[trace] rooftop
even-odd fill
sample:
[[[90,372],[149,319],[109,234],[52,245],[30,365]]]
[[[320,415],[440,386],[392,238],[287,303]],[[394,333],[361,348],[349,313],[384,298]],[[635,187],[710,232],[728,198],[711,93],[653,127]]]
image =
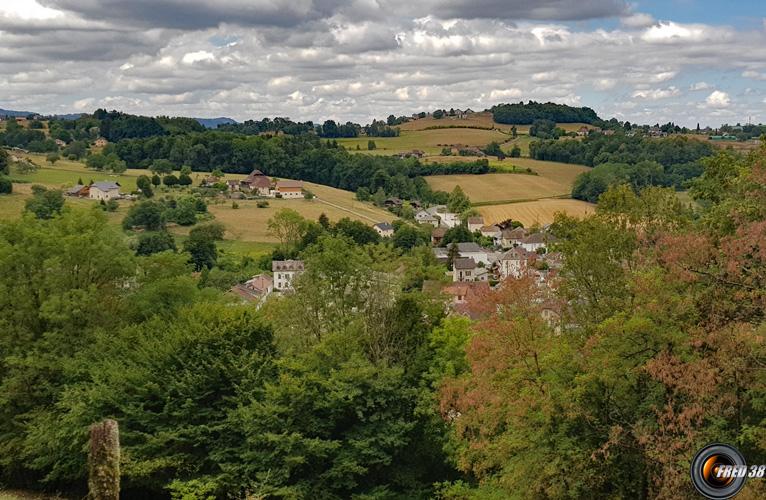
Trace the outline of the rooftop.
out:
[[[285,260],[281,261],[272,261],[272,271],[304,271],[304,262],[300,260]]]
[[[453,263],[453,268],[456,270],[471,270],[476,268],[476,262],[471,258],[456,258]]]
[[[381,223],[376,223],[374,226],[384,231],[391,231],[394,229],[392,225],[390,223],[386,222],[379,222]]]
[[[106,181],[102,182],[96,182],[91,185],[91,189],[94,187],[102,191],[119,190],[120,184],[116,182]]]

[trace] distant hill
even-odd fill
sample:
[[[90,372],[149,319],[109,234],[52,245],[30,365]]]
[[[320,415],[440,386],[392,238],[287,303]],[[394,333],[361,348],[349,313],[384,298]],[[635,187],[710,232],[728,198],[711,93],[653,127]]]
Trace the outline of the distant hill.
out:
[[[22,111],[8,110],[0,108],[0,116],[19,117],[25,117],[27,116],[36,114],[37,113],[26,111]]]
[[[194,119],[206,128],[212,129],[216,128],[220,125],[231,124],[236,124],[237,122],[231,118],[223,117],[216,118],[196,118]]]

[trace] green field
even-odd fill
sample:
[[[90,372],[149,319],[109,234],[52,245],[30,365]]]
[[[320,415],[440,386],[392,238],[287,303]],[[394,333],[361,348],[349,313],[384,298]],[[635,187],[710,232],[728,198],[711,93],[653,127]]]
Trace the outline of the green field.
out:
[[[338,139],[338,143],[350,151],[355,153],[358,144],[361,152],[384,155],[390,155],[419,149],[430,155],[440,154],[442,149],[446,145],[455,144],[482,147],[493,141],[503,142],[509,139],[508,135],[497,130],[489,130],[466,128],[445,128],[439,129],[416,131],[402,131],[399,137],[364,137]],[[369,139],[376,143],[376,149],[371,151],[367,149]]]
[[[317,196],[315,200],[295,199],[269,199],[269,208],[257,208],[254,200],[238,200],[239,209],[232,209],[232,200],[225,199],[210,201],[209,210],[226,228],[226,241],[222,243],[221,248],[228,251],[244,254],[257,255],[270,251],[276,240],[267,232],[267,222],[280,208],[292,208],[308,219],[316,220],[323,212],[332,221],[346,217],[370,224],[392,220],[396,217],[390,212],[356,200],[354,193],[318,184],[304,183],[305,187]],[[140,175],[152,175],[147,170],[131,169],[121,175],[111,175],[87,169],[83,163],[61,160],[52,166],[40,155],[29,154],[29,158],[42,167],[35,172],[23,175],[12,169],[11,176],[14,181],[14,194],[0,196],[0,216],[4,221],[21,217],[26,200],[30,198],[32,185],[39,184],[51,188],[65,188],[73,186],[81,177],[84,182],[108,180],[119,182],[126,193],[135,190],[136,178]],[[133,202],[120,200],[118,210],[108,214],[109,220],[118,227]],[[87,207],[94,206],[97,202],[87,199],[67,198],[66,206]],[[189,227],[171,226],[170,231],[181,237],[188,233]],[[181,189],[157,188],[156,195],[182,193]],[[192,177],[196,186],[203,179],[205,173],[193,173]],[[244,178],[244,175],[227,174],[226,179]]]

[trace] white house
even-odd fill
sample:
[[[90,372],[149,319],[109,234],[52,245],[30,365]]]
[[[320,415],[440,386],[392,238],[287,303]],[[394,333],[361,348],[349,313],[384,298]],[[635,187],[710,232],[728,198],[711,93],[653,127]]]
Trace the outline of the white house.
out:
[[[480,231],[484,225],[484,218],[480,216],[476,216],[472,217],[468,217],[467,224],[468,230],[472,233],[476,231]]]
[[[476,264],[483,263],[485,267],[489,267],[492,262],[492,252],[490,252],[486,249],[473,242],[465,242],[457,244],[460,257],[469,258],[473,259],[476,263]]]
[[[481,235],[485,237],[492,238],[495,245],[501,245],[501,238],[502,232],[499,226],[495,225],[489,225],[487,226],[483,226],[480,230]]]
[[[447,211],[447,207],[444,205],[435,205],[437,206],[429,207],[426,211],[440,222],[436,226],[443,226],[449,228],[457,226],[460,222],[458,214],[451,213]]]
[[[540,248],[544,248],[546,243],[544,233],[534,233],[521,240],[520,246],[529,252],[536,252]]]
[[[519,278],[526,274],[530,261],[534,260],[536,254],[532,254],[521,247],[514,247],[506,252],[500,257],[499,264],[499,270],[501,278],[504,279],[508,277]]]
[[[394,228],[390,223],[386,222],[382,222],[376,224],[373,226],[380,236],[385,238],[393,236],[394,232]]]
[[[122,197],[119,191],[120,187],[120,184],[116,182],[96,182],[89,186],[89,198],[98,200],[107,201],[112,199],[116,199]]]
[[[276,183],[275,194],[279,195],[283,198],[287,199],[303,197],[303,185],[302,181],[290,180],[281,180]]]
[[[526,238],[527,234],[526,230],[521,227],[514,228],[516,229],[507,228],[502,231],[501,240],[501,244],[503,248],[509,248],[514,247],[520,245],[523,239]]]
[[[281,292],[293,290],[293,280],[304,271],[304,265],[303,261],[297,260],[286,260],[282,261],[272,261],[272,268],[274,284],[274,289]]]
[[[417,223],[424,224],[430,224],[436,227],[439,225],[439,220],[427,211],[425,210],[421,210],[415,214],[415,219]]]
[[[453,282],[460,282],[473,281],[475,271],[477,267],[475,261],[471,258],[464,258],[463,257],[454,259],[453,266]]]
[[[453,266],[453,282],[474,282],[487,281],[489,273],[486,268],[477,266],[475,261],[471,258],[461,258],[454,259]]]

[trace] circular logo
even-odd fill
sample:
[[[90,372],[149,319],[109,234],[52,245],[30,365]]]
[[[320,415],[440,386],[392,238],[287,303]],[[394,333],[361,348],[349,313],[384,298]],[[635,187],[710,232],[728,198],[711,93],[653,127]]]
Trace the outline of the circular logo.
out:
[[[736,448],[728,445],[716,443],[703,447],[695,456],[691,465],[691,475],[692,483],[700,494],[709,499],[728,499],[737,494],[745,484],[747,477],[747,465],[743,456]]]

